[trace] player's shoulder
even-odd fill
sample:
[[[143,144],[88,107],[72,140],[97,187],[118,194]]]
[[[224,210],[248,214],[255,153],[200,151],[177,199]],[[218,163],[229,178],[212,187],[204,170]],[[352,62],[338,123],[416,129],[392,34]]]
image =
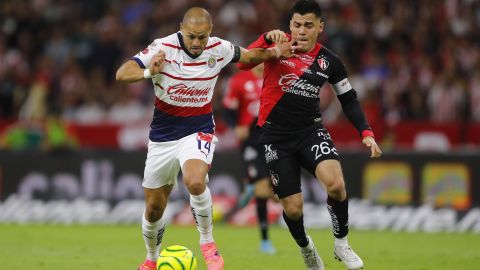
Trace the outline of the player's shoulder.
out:
[[[209,39],[206,46],[206,49],[220,49],[226,47],[230,47],[230,45],[233,49],[233,44],[229,41],[218,37],[212,36],[214,37],[209,37]]]
[[[180,43],[178,37],[178,33],[174,33],[167,36],[155,39],[154,43],[155,42],[158,43],[159,46],[165,47],[169,47],[175,49],[176,49],[180,47]]]
[[[168,36],[154,39],[142,52],[142,53],[146,54],[150,52],[156,52],[159,50],[167,51],[170,50],[175,50],[180,48],[180,46],[178,40],[179,39],[175,39],[175,34],[173,34]]]
[[[320,44],[321,46],[318,56],[320,57],[318,58],[327,58],[333,61],[338,62],[342,62],[340,57],[330,49],[325,46],[322,44]]]
[[[221,42],[230,42],[226,40],[219,37],[214,36],[210,36],[208,41],[207,45],[210,44]]]

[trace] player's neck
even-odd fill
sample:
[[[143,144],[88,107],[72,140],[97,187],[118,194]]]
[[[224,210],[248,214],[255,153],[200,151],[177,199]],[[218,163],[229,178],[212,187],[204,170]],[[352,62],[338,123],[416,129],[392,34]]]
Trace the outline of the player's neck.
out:
[[[176,33],[181,47],[183,50],[190,58],[195,59],[199,57],[203,52],[203,50],[200,54],[196,55],[192,54],[186,47],[184,42],[182,33],[180,31]]]

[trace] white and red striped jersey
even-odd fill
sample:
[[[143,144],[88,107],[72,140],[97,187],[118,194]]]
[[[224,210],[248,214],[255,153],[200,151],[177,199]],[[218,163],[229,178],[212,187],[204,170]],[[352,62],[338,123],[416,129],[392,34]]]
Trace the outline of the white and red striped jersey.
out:
[[[184,45],[181,33],[179,32],[163,38],[157,39],[146,48],[132,58],[143,68],[148,68],[151,58],[161,50],[165,52],[166,64],[162,72],[152,77],[156,99],[154,113],[150,131],[150,140],[157,142],[176,140],[197,132],[214,133],[215,124],[213,118],[211,101],[215,84],[220,72],[228,63],[238,61],[239,55],[239,48],[228,41],[215,37],[210,37],[203,52],[196,57],[190,54]]]

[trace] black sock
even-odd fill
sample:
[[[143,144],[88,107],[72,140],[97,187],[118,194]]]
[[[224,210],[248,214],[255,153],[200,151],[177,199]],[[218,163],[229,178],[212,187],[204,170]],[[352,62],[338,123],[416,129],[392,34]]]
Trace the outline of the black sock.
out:
[[[348,233],[349,228],[348,227],[348,198],[341,202],[334,199],[328,196],[327,203],[327,208],[330,214],[332,221],[333,233],[336,238],[341,238],[345,237]]]
[[[285,212],[283,212],[283,217],[288,227],[291,234],[295,240],[297,244],[301,247],[305,247],[308,245],[308,241],[303,222],[303,215],[297,220],[293,220],[286,216]]]
[[[267,240],[268,238],[268,229],[267,208],[267,199],[263,198],[256,197],[256,204],[257,216],[261,232],[262,241],[263,240]]]

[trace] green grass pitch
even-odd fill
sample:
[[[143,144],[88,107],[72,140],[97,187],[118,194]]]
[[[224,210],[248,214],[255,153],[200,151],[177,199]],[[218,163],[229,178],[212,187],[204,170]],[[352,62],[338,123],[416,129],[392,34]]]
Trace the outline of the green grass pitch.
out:
[[[0,226],[0,270],[37,270],[41,269],[56,270],[134,270],[145,257],[144,243],[141,237],[140,226],[126,225],[98,225],[86,226],[76,225],[72,226],[56,225],[4,225]],[[480,236],[473,234],[435,234],[374,231],[351,231],[349,238],[350,243],[365,262],[365,269],[377,270],[424,270],[431,269],[480,270]],[[235,227],[224,225],[215,225],[214,235],[226,263],[225,270],[255,269],[262,270],[297,270],[305,269],[296,244],[290,237],[288,230],[274,226],[271,230],[271,238],[277,250],[277,255],[264,255],[258,251],[259,233],[256,228]],[[178,244],[188,246],[198,258],[199,270],[206,269],[198,245],[198,233],[194,227],[180,227],[168,225],[164,239],[164,246]],[[318,250],[324,261],[327,270],[345,269],[342,263],[335,260],[332,254],[333,240],[331,231],[310,229],[309,234],[313,237]]]

